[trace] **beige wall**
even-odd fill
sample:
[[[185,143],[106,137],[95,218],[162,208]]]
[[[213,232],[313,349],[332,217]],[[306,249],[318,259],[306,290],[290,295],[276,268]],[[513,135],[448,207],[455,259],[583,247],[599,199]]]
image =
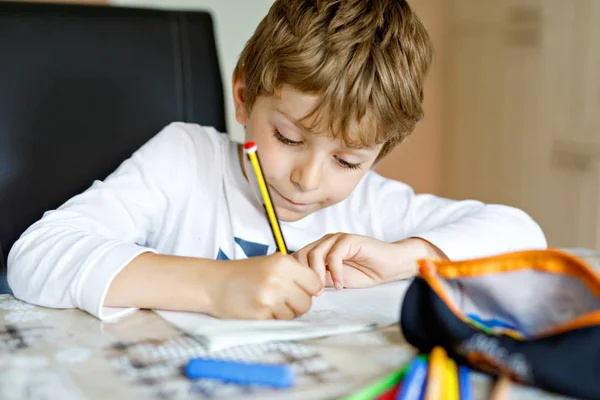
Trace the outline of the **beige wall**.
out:
[[[445,43],[449,2],[445,0],[413,0],[409,2],[427,27],[435,47],[435,56],[432,68],[426,82],[425,89],[424,119],[420,121],[412,135],[377,166],[376,170],[384,176],[402,181],[410,185],[418,192],[442,194],[443,136],[445,126],[444,117],[444,86],[445,56],[444,52],[447,47]]]

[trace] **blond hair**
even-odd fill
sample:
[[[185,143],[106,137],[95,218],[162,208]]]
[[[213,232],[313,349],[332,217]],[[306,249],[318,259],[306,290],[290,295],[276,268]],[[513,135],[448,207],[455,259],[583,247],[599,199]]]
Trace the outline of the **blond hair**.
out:
[[[383,144],[378,160],[406,138],[423,115],[423,83],[431,62],[433,50],[429,36],[423,24],[404,0],[276,0],[242,52],[234,73],[236,78],[245,80],[245,94],[246,108],[250,112],[258,96],[277,94],[282,85],[287,84],[302,92],[320,95],[318,104],[301,122],[312,121],[306,128],[313,131],[325,131],[337,138],[341,136],[346,145],[354,147],[368,147]]]

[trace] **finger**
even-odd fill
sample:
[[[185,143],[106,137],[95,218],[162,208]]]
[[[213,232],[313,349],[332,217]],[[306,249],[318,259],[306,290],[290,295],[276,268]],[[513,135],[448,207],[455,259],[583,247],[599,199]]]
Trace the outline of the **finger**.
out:
[[[292,257],[301,264],[307,267],[311,267],[310,266],[307,259],[308,253],[313,247],[317,245],[317,242],[314,242],[297,251],[292,254]]]
[[[274,319],[283,320],[291,320],[295,318],[296,316],[296,312],[286,303],[288,302],[281,302],[280,304],[275,307],[272,311],[273,317]]]
[[[332,254],[330,253],[327,257],[327,263],[328,267],[327,267],[330,274],[333,285],[337,291],[344,287],[344,282],[343,271],[344,267],[343,260],[338,254]]]
[[[327,271],[326,274],[326,287],[333,287],[334,285],[333,280],[332,280],[330,271]]]
[[[296,317],[301,315],[309,311],[312,305],[312,296],[306,293],[303,289],[297,286],[290,289],[287,296],[285,302],[288,307],[293,311]]]
[[[326,257],[326,262],[335,288],[339,290],[344,287],[344,278],[343,274],[344,268],[344,261],[348,259],[352,249],[352,240],[350,240],[348,236],[341,236],[331,247]]]
[[[319,241],[310,244],[306,246],[300,250],[292,254],[293,258],[300,264],[306,268],[312,269],[309,262],[308,259],[308,254],[317,244],[318,246]],[[324,282],[321,283],[324,285]],[[317,295],[319,294],[318,292]]]
[[[337,235],[327,235],[322,239],[308,252],[307,257],[310,268],[314,270],[320,278],[324,285],[325,284],[326,278],[326,274],[327,266],[325,260],[326,255],[328,254],[329,250],[334,243],[337,239]]]
[[[294,269],[292,277],[297,286],[301,288],[305,293],[312,296],[319,294],[323,290],[324,284],[319,277],[315,271],[310,268],[298,264],[298,268]]]

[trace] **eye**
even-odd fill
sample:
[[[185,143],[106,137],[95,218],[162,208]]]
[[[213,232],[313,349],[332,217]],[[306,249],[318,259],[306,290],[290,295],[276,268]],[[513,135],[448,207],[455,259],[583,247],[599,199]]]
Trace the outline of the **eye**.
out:
[[[362,167],[360,163],[350,163],[336,156],[335,158],[337,162],[341,167],[354,170],[361,169],[361,167]]]
[[[300,141],[295,141],[288,138],[281,134],[277,128],[274,128],[274,137],[280,142],[286,145],[291,146],[296,146],[302,144],[302,142]]]

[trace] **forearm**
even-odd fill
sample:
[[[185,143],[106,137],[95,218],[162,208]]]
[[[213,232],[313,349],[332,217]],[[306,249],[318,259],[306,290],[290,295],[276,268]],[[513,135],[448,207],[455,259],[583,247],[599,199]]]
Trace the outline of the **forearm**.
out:
[[[109,287],[104,306],[111,307],[129,307],[200,312],[212,315],[214,294],[212,292],[216,285],[219,276],[223,274],[225,266],[221,262],[207,259],[173,256],[150,253],[143,253],[131,261],[114,279]]]
[[[470,259],[521,250],[546,248],[546,241],[544,235],[538,224],[522,210],[502,205],[486,205],[481,207],[477,207],[453,221],[430,228],[421,230],[415,235],[436,245],[452,260]]]

